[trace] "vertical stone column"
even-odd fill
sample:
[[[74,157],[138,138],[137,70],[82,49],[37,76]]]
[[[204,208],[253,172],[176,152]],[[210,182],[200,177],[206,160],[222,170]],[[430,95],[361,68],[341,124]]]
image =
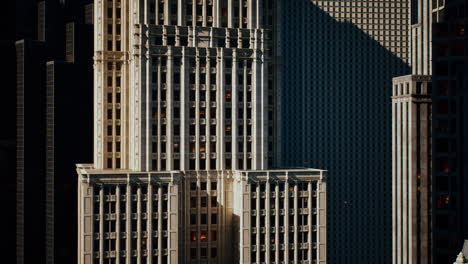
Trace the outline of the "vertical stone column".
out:
[[[153,238],[152,240],[153,234],[153,227],[152,223],[153,215],[153,186],[151,183],[151,179],[149,175],[148,183],[147,196],[147,209],[146,214],[147,226],[147,230],[146,235],[147,233],[147,264],[152,264],[153,262]]]
[[[238,163],[238,139],[239,135],[238,122],[238,106],[239,102],[238,97],[238,86],[237,73],[238,69],[237,56],[237,51],[235,48],[232,53],[232,57],[231,80],[231,92],[232,126],[232,133],[231,148],[232,158],[231,156],[232,164],[232,169],[235,170],[239,168]]]
[[[116,212],[115,210],[116,218],[116,226],[115,230],[116,236],[116,249],[115,247],[116,255],[116,264],[120,264],[121,253],[121,234],[120,229],[121,223],[121,219],[120,214],[121,216],[120,207],[121,202],[120,191],[120,185],[116,185],[116,206],[115,204]]]
[[[173,96],[174,92],[173,75],[174,68],[173,61],[173,51],[172,47],[168,47],[167,65],[166,88],[166,170],[173,170],[173,159],[174,161],[173,152],[174,147],[173,144],[174,138],[173,123],[173,105],[174,107]]]
[[[401,105],[402,109],[402,170],[402,197],[403,201],[402,208],[402,233],[404,237],[402,241],[402,252],[403,264],[408,264],[408,243],[409,239],[408,228],[408,190],[408,153],[408,122],[407,118],[408,114],[408,102],[405,98]]]
[[[256,185],[256,198],[257,196],[256,203],[257,212],[256,217],[256,258],[256,262],[259,262],[260,258],[261,247],[260,242],[260,235],[261,229],[260,225],[261,209],[261,203],[260,201],[261,199],[260,184],[259,181]]]
[[[308,210],[307,220],[308,226],[309,228],[307,242],[308,240],[308,254],[307,259],[311,262],[313,261],[312,256],[312,251],[314,251],[315,250],[313,246],[312,237],[313,232],[314,234],[314,226],[312,223],[313,210],[317,209],[312,207],[312,202],[315,198],[313,195],[314,190],[312,188],[312,183],[308,182],[307,188],[308,196],[307,210]]]
[[[260,90],[261,98],[261,116],[260,121],[261,135],[260,133],[261,141],[261,146],[260,161],[261,165],[260,169],[268,169],[269,151],[268,145],[269,143],[269,128],[268,130],[269,122],[269,109],[270,103],[268,99],[269,95],[268,96],[269,90],[268,81],[269,77],[268,66],[270,62],[267,59],[267,54],[265,54],[265,50],[266,42],[265,37],[265,32],[257,29],[257,33],[256,37],[260,39],[259,45],[261,49],[261,59],[262,63],[261,66],[261,78],[260,82],[261,84],[261,92]]]
[[[252,66],[251,82],[252,102],[251,100],[252,108],[252,169],[263,169],[262,154],[263,139],[262,136],[263,125],[262,114],[264,113],[263,108],[263,87],[261,82],[262,80],[262,61],[258,50],[254,50],[254,56]]]
[[[136,212],[137,218],[137,229],[136,227],[137,233],[137,249],[136,247],[137,255],[137,264],[141,264],[142,249],[141,246],[143,238],[142,234],[141,223],[142,219],[141,218],[142,214],[141,207],[142,198],[141,197],[141,187],[139,184],[137,187],[137,214]]]
[[[216,98],[211,98],[210,95],[212,81],[211,78],[211,56],[210,51],[208,48],[206,51],[206,70],[205,83],[206,87],[205,94],[206,101],[205,106],[205,118],[206,122],[205,129],[205,144],[206,148],[205,149],[206,156],[205,163],[206,170],[215,169],[210,167],[211,165],[210,161],[211,157],[211,150],[210,146],[211,142],[210,137],[211,117],[210,112],[211,114],[211,102],[212,100],[216,101]],[[210,34],[212,34],[212,28]]]
[[[180,212],[179,207],[179,183],[174,182],[174,178],[169,185],[168,202],[168,225],[169,223],[168,230],[168,259],[169,263],[178,263],[179,256],[179,216]]]
[[[391,104],[392,110],[392,259],[392,263],[395,264],[397,263],[397,246],[398,234],[397,230],[398,226],[397,222],[396,217],[398,213],[397,190],[398,179],[397,174],[397,162],[396,158],[397,148],[397,105],[393,99]],[[393,86],[393,96],[397,95],[396,93],[398,89],[398,85],[394,83]]]
[[[271,261],[272,256],[270,255],[271,249],[270,251],[271,245],[271,241],[270,237],[271,227],[270,219],[271,211],[271,198],[270,181],[271,180],[267,179],[265,191],[266,191],[265,208],[266,212],[265,221],[266,225],[265,226],[266,231],[265,238],[265,245],[266,249],[265,254],[265,259],[266,263],[270,263]]]
[[[78,257],[78,264],[92,264],[93,262],[95,249],[93,244],[94,236],[94,232],[99,231],[94,229],[93,221],[95,221],[95,216],[93,215],[95,203],[93,200],[94,194],[93,187],[88,183],[82,182],[82,177],[83,176],[79,175],[78,180],[78,206],[79,210],[78,219],[78,232],[79,236],[78,251],[80,254]]]
[[[285,260],[289,260],[289,252],[289,224],[290,226],[289,219],[289,201],[288,203],[289,197],[289,185],[288,174],[286,171],[286,176],[284,194],[284,231],[285,229],[284,236],[284,242],[285,246],[284,251],[284,258]]]
[[[126,264],[131,264],[132,262],[132,256],[131,252],[132,248],[131,249],[132,235],[132,228],[131,224],[132,220],[132,210],[131,206],[132,196],[132,187],[129,180],[128,182],[127,180],[126,201]]]
[[[293,210],[294,214],[294,223],[292,227],[294,231],[293,234],[294,238],[293,242],[294,244],[293,249],[294,247],[294,261],[297,261],[298,259],[298,248],[299,250],[298,241],[298,234],[299,230],[298,225],[298,215],[299,211],[298,206],[298,187],[296,183],[294,186],[294,190],[293,195],[294,193],[293,202],[294,206]],[[290,230],[287,231],[290,232]],[[290,213],[289,211],[288,214]]]
[[[189,76],[190,75],[189,70],[190,66],[189,63],[188,50],[186,47],[182,47],[182,54],[180,71],[181,79],[180,89],[181,93],[181,99],[180,103],[181,115],[180,122],[181,126],[181,130],[180,141],[181,139],[180,148],[180,170],[189,170],[189,116],[190,104],[189,95],[190,91]]]
[[[234,8],[235,8],[233,4],[233,0],[228,0],[228,28],[233,28],[234,26]]]
[[[104,263],[104,191],[103,186],[100,186],[99,195],[99,244],[99,263],[102,264]]]
[[[185,26],[186,18],[186,12],[185,8],[186,8],[184,4],[185,1],[183,0],[177,0],[178,5],[177,16],[177,25],[180,26]]]
[[[225,153],[226,131],[226,119],[225,115],[226,109],[226,100],[225,96],[226,92],[225,83],[225,79],[224,75],[225,71],[225,58],[224,49],[218,49],[217,54],[217,92],[217,120],[216,124],[217,128],[216,130],[218,135],[217,138],[217,169],[224,170],[226,167],[225,161],[226,157]],[[231,125],[231,140],[233,135],[232,130],[232,122]]]
[[[158,97],[157,104],[157,123],[156,127],[157,129],[157,170],[161,170],[161,165],[162,159],[161,160],[162,153],[161,148],[162,138],[161,131],[162,125],[161,127],[162,121],[161,114],[162,106],[161,102],[162,100],[162,96],[161,89],[162,91],[161,82],[162,70],[161,63],[161,59],[162,59],[159,55],[157,62],[157,74],[158,82],[156,83],[157,89],[157,99]]]
[[[171,16],[170,11],[171,2],[176,0],[167,0],[165,1],[164,2],[164,12],[163,10],[164,16],[164,25],[170,25],[171,20],[170,19]]]
[[[417,263],[417,243],[418,231],[416,228],[418,219],[417,218],[417,170],[416,163],[419,163],[416,156],[418,149],[417,144],[417,133],[416,129],[417,117],[416,104],[410,99],[407,103],[407,119],[408,117],[407,126],[408,147],[407,154],[407,162],[408,166],[407,170],[408,176],[407,188],[408,192],[408,212],[407,216],[408,226],[408,263]],[[412,88],[408,93],[412,94]],[[409,88],[415,87],[414,85]]]
[[[200,117],[199,119],[200,113],[200,90],[201,92],[200,85],[200,56],[199,49],[197,49],[196,52],[196,62],[195,83],[195,100],[196,104],[195,113],[195,163],[195,169],[198,170],[200,169]]]
[[[162,188],[163,187],[159,186],[157,191],[158,199],[158,213],[157,211],[158,217],[157,231],[158,239],[157,251],[158,255],[158,263],[163,263],[162,260],[163,251],[162,246],[163,228],[162,224],[163,218],[162,201],[163,197]]]
[[[317,264],[326,264],[327,262],[326,241],[327,237],[326,230],[327,224],[327,220],[326,189],[326,178],[322,174],[322,179],[317,182],[317,224],[317,246],[318,250],[317,259]]]
[[[275,198],[276,196],[275,203],[275,224],[276,222],[275,229],[275,255],[274,260],[272,256],[272,258],[275,263],[279,263],[280,259],[279,260],[280,242],[279,244],[280,238],[280,224],[279,226],[280,218],[280,191],[279,184],[276,184],[275,189]]]
[[[402,258],[401,260],[402,236],[402,202],[403,204],[402,197],[402,162],[401,158],[402,150],[401,146],[402,136],[401,121],[402,123],[402,106],[398,99],[395,104],[396,110],[396,129],[395,127],[396,133],[396,152],[395,156],[396,160],[396,179],[397,177],[396,186],[396,194],[397,198],[396,203],[397,201],[396,207],[397,213],[396,218],[397,224],[397,234],[398,238],[397,243],[397,263],[401,264]],[[399,83],[398,85],[398,91],[402,90]]]

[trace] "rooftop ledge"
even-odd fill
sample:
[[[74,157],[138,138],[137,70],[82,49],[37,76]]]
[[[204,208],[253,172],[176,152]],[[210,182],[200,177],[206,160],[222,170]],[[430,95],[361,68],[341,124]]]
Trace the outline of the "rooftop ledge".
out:
[[[197,171],[193,170],[181,171],[182,170],[164,171],[142,171],[120,170],[112,170],[94,169],[93,164],[77,164],[77,173],[81,176],[83,181],[101,181],[108,182],[115,181],[119,179],[127,182],[136,181],[144,181],[161,180],[176,181],[182,177],[185,178],[194,178],[202,176],[213,178],[219,177],[234,178],[252,181],[269,180],[273,181],[278,180],[296,181],[301,180],[315,180],[326,181],[327,171],[318,169],[306,168],[277,169],[265,170],[201,170]]]

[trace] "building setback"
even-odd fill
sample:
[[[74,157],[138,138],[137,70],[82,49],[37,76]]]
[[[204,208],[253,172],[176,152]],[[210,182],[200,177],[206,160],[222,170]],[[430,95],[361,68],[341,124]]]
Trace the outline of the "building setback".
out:
[[[79,220],[79,263],[236,263],[302,261],[313,263],[326,263],[326,171],[307,169],[273,170],[275,123],[273,108],[276,82],[272,48],[274,9],[273,1],[143,1],[113,0],[95,1],[94,110],[94,164],[78,164]]]
[[[393,263],[430,263],[432,259],[431,215],[432,199],[432,182],[431,178],[432,168],[432,145],[430,141],[431,137],[432,117],[432,102],[431,98],[432,88],[431,76],[432,72],[431,62],[432,16],[431,1],[411,1],[409,6],[410,12],[409,27],[410,43],[410,59],[412,70],[411,75],[397,77],[393,79],[392,100],[392,188],[393,214],[392,218],[393,226]]]
[[[404,0],[386,1],[279,1],[282,6],[278,11],[278,65],[280,76],[277,98],[279,141],[278,161],[284,166],[309,166],[323,168],[329,170],[328,193],[328,261],[334,263],[391,262],[391,214],[391,104],[390,97],[393,77],[410,73],[409,62],[408,1]]]

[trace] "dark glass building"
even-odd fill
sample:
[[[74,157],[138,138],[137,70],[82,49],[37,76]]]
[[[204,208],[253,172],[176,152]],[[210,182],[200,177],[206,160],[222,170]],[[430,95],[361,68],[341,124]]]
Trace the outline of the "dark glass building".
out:
[[[278,12],[280,37],[278,41],[281,92],[277,96],[281,123],[279,161],[285,166],[319,167],[329,170],[328,215],[328,263],[390,263],[392,243],[391,200],[391,97],[392,78],[410,73],[408,63],[408,1],[281,1],[282,5]]]
[[[463,244],[464,239],[468,238],[468,142],[466,138],[468,134],[468,35],[468,1],[462,0],[446,1],[444,6],[432,6],[438,11],[433,14],[433,21],[439,21],[433,25],[433,116],[432,142],[433,146],[433,213],[432,218],[433,228],[433,263],[451,263],[455,259]]]
[[[76,263],[76,232],[72,232],[76,225],[77,217],[74,209],[77,203],[75,168],[74,164],[77,160],[88,161],[92,159],[92,149],[80,147],[81,140],[91,140],[92,114],[89,110],[92,104],[92,25],[86,23],[85,1],[74,1],[70,3],[63,1],[41,1],[31,7],[36,12],[24,11],[38,15],[33,27],[29,24],[19,28],[26,39],[16,42],[17,104],[16,115],[16,175],[16,263]],[[29,32],[37,33],[35,39],[30,38]]]

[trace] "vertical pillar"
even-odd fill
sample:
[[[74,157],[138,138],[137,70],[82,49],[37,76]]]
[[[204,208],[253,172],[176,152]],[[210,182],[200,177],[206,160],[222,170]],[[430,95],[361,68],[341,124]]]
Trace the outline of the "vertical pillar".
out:
[[[239,169],[238,162],[238,139],[239,135],[238,122],[238,106],[239,102],[238,95],[238,85],[237,74],[238,70],[237,53],[237,49],[233,49],[232,56],[231,82],[231,84],[226,84],[231,86],[231,98],[232,120],[231,122],[232,126],[232,130],[231,151],[232,155],[231,159],[232,163],[232,169],[234,170]]]
[[[205,118],[206,122],[205,129],[205,144],[206,148],[205,149],[206,156],[205,163],[206,170],[215,169],[217,168],[211,168],[211,146],[210,148],[211,142],[210,138],[211,116],[211,100],[216,100],[216,98],[210,98],[211,84],[212,83],[211,76],[211,56],[210,51],[211,50],[207,49],[206,60],[206,75],[205,79],[206,91],[203,91],[206,93],[205,98],[206,98],[205,111]],[[212,29],[210,34],[212,37]],[[210,42],[212,39],[210,37]],[[218,57],[216,55],[215,59]]]
[[[266,189],[265,187],[266,192],[265,207],[266,214],[265,215],[265,223],[266,223],[265,227],[266,231],[265,238],[265,246],[266,250],[265,255],[266,255],[265,259],[266,263],[270,263],[271,261],[272,256],[270,256],[271,241],[270,239],[271,225],[270,221],[271,209],[271,203],[270,205],[271,199],[270,180],[268,179],[266,183]]]
[[[148,180],[147,199],[147,210],[146,214],[147,224],[147,233],[146,231],[147,237],[147,264],[152,264],[153,262],[153,238],[152,240],[153,234],[153,227],[152,223],[153,215],[153,186],[151,183],[151,179]]]
[[[116,237],[116,249],[115,247],[116,255],[116,264],[120,264],[120,260],[121,256],[120,251],[121,253],[121,234],[120,230],[121,220],[120,214],[121,216],[120,207],[121,200],[120,193],[120,185],[116,185],[116,206],[115,204],[116,212],[115,210],[116,218],[116,227],[115,231]]]
[[[225,120],[226,102],[225,93],[226,93],[224,76],[225,70],[224,54],[223,49],[218,49],[217,56],[217,77],[218,75],[217,82],[217,128],[216,130],[218,135],[217,138],[217,158],[218,160],[217,165],[218,165],[217,169],[222,170],[226,169],[225,158],[225,147],[226,139],[225,141],[226,124]],[[231,125],[231,136],[232,134],[232,122]]]
[[[137,249],[136,247],[137,255],[137,264],[141,264],[142,248],[141,250],[142,239],[141,220],[142,222],[141,215],[142,215],[141,208],[141,201],[142,203],[141,194],[141,187],[139,184],[137,187],[137,229],[136,227],[137,233]]]
[[[104,189],[102,185],[99,191],[99,263],[102,264],[104,263]]]
[[[190,66],[186,47],[182,47],[182,54],[180,71],[181,79],[180,91],[181,93],[181,99],[180,103],[181,115],[180,122],[181,126],[181,130],[180,141],[181,139],[180,148],[180,170],[189,170],[189,112],[190,108],[189,89],[189,77],[190,75],[189,70]]]
[[[258,51],[254,51],[254,57],[252,65],[251,83],[252,103],[251,101],[252,107],[252,169],[263,169],[262,158],[262,149],[263,143],[262,133],[263,127],[262,116],[263,112],[264,114],[262,101],[263,101],[262,94],[263,96],[263,86],[261,85],[262,75],[262,62]]]
[[[132,187],[130,183],[131,182],[127,182],[126,199],[126,264],[131,264],[132,262],[131,243],[133,238],[132,237],[132,231],[131,227],[132,217],[132,211],[131,207],[132,195],[131,189]]]
[[[171,46],[168,49],[167,64],[166,62],[167,67],[166,86],[167,87],[166,92],[166,152],[166,170],[169,171],[173,169],[173,148],[174,150],[173,143],[174,139],[173,122],[173,104],[174,106],[173,97],[174,90],[173,77],[173,50]]]
[[[178,183],[173,182],[169,184],[168,192],[169,190],[168,197],[168,255],[168,259],[169,263],[178,263],[179,243],[178,244],[179,239],[178,235],[179,223],[179,187]]]
[[[318,247],[317,262],[319,264],[326,264],[327,262],[326,241],[327,237],[326,230],[327,209],[326,204],[326,179],[322,174],[322,179],[317,182],[317,241],[317,249]]]

